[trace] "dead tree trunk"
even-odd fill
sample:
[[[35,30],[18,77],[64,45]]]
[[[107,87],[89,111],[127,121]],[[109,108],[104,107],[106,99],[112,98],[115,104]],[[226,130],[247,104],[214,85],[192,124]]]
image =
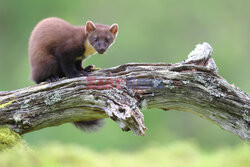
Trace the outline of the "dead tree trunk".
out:
[[[173,64],[159,63],[155,64],[139,63],[130,63],[111,68],[101,70],[91,73],[88,77],[84,77],[69,79],[63,79],[57,82],[51,83],[44,83],[18,90],[6,92],[0,92],[0,126],[6,125],[16,132],[22,134],[44,128],[74,121],[89,120],[104,118],[110,118],[118,123],[123,130],[131,130],[137,135],[145,135],[144,117],[139,109],[152,108],[159,108],[165,110],[171,109],[192,112],[217,124],[223,129],[234,133],[246,141],[250,139],[249,123],[250,103],[250,96],[229,83],[224,79],[218,75],[216,65],[211,57],[212,49],[209,44],[205,43],[201,45],[197,45],[196,49],[190,53],[188,59],[184,62]]]

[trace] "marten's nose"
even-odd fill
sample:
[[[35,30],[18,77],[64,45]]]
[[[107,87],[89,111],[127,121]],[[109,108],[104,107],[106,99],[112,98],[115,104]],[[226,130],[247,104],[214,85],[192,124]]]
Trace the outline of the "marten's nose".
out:
[[[104,48],[100,48],[98,51],[98,53],[102,54],[106,51],[105,50]]]
[[[103,54],[106,50],[106,47],[104,42],[102,41],[100,41],[99,44],[99,49],[97,50],[99,54]]]

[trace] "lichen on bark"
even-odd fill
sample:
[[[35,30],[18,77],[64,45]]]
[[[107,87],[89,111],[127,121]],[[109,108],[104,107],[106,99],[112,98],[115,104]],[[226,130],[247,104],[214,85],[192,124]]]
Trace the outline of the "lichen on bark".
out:
[[[13,147],[17,145],[21,144],[21,136],[15,132],[11,130],[7,127],[0,127],[0,151]]]

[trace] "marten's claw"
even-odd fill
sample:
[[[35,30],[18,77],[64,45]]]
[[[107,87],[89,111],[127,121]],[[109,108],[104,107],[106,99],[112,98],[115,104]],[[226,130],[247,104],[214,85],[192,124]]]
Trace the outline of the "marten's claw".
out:
[[[96,67],[92,69],[94,70],[92,71],[96,71],[101,69],[102,68]]]

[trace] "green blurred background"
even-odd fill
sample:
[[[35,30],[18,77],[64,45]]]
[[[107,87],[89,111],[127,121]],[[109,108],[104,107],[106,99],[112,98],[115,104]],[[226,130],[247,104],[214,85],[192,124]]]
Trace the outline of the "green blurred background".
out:
[[[184,60],[196,44],[206,41],[210,43],[214,50],[213,56],[219,69],[219,74],[246,92],[250,93],[250,46],[250,0],[237,1],[233,0],[211,0],[207,1],[193,0],[184,1],[180,0],[90,0],[73,1],[63,0],[0,0],[0,91],[14,90],[35,84],[29,80],[30,71],[27,48],[30,34],[35,25],[42,19],[53,16],[62,18],[75,25],[82,25],[88,20],[106,24],[119,23],[119,33],[116,42],[104,56],[96,55],[87,60],[84,65],[93,64],[102,68],[114,66],[129,62],[159,62],[174,63]],[[130,132],[122,132],[117,124],[108,119],[105,127],[96,133],[82,133],[70,124],[45,129],[24,135],[26,142],[31,145],[37,145],[54,141],[62,143],[76,143],[98,151],[111,149],[126,150],[135,150],[153,144],[159,145],[173,142],[177,140],[186,140],[194,142],[199,145],[202,149],[209,150],[237,145],[244,142],[236,136],[221,129],[210,122],[189,113],[174,111],[164,111],[153,109],[144,111],[146,125],[148,128],[146,137],[135,136]]]

